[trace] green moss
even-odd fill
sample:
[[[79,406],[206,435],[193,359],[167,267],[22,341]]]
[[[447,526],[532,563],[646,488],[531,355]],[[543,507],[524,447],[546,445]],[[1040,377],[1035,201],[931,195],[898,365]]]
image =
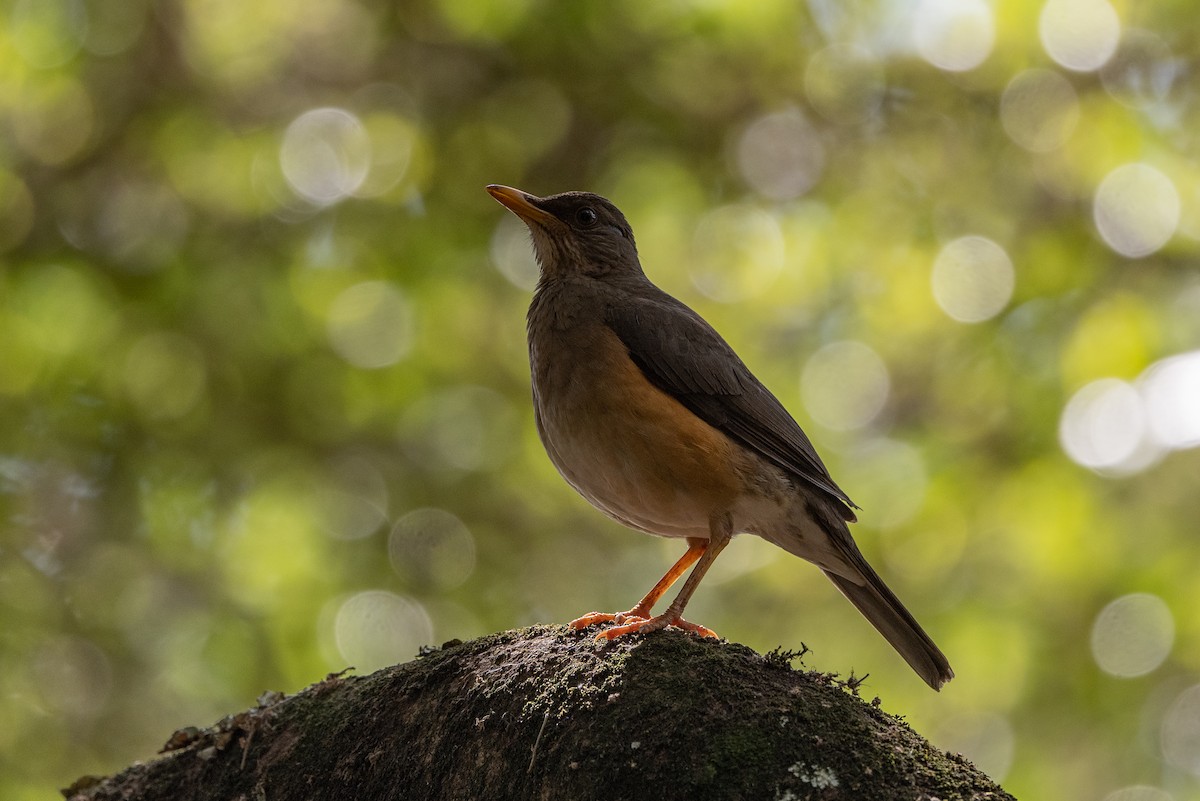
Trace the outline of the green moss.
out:
[[[119,779],[157,792],[134,794],[147,799],[252,796],[269,787],[268,797],[384,799],[388,800],[569,798],[574,800],[783,798],[960,799],[1008,796],[962,759],[941,754],[900,721],[845,690],[829,675],[791,670],[744,647],[670,631],[605,644],[562,627],[535,627],[426,650],[420,659],[364,677],[331,678],[281,702],[227,719],[169,758],[138,767]],[[80,796],[95,799],[120,798],[120,781],[109,780]]]

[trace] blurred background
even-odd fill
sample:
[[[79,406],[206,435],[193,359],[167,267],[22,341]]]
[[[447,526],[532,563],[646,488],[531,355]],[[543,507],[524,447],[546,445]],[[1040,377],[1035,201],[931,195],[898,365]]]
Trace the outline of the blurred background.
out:
[[[153,754],[177,726],[209,724],[272,689],[291,692],[351,664],[362,673],[413,657],[420,645],[632,606],[684,548],[623,529],[589,508],[555,473],[536,440],[529,400],[523,317],[536,276],[525,228],[482,190],[493,181],[541,194],[584,188],[610,196],[632,221],[650,277],[709,318],[806,427],[838,481],[863,508],[855,534],[864,551],[948,654],[959,678],[932,694],[814,568],[750,537],[734,541],[691,603],[688,616],[759,650],[809,645],[808,667],[869,676],[865,690],[943,748],[963,752],[1019,797],[1143,801],[1200,800],[1200,162],[1200,21],[1191,2],[912,0],[663,0],[448,0],[428,4],[366,0],[4,0],[0,14],[0,719],[0,797],[45,799],[83,773],[106,773]]]

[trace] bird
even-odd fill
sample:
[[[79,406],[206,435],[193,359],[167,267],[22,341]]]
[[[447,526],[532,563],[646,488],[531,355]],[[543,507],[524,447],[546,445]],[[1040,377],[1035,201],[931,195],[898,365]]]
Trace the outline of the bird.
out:
[[[631,226],[616,205],[595,193],[574,191],[540,197],[509,186],[490,184],[486,190],[528,227],[540,273],[526,319],[535,424],[546,453],[565,481],[597,509],[630,529],[687,542],[684,554],[634,607],[623,613],[590,612],[568,624],[574,629],[614,623],[597,636],[606,640],[673,627],[708,637],[718,636],[711,629],[683,619],[684,609],[707,571],[735,534],[752,533],[817,566],[929,686],[938,691],[954,674],[946,657],[862,555],[848,528],[858,508],[832,478],[803,429],[709,323],[696,312],[652,283],[643,271]],[[653,616],[652,608],[689,568],[693,570],[664,612]]]

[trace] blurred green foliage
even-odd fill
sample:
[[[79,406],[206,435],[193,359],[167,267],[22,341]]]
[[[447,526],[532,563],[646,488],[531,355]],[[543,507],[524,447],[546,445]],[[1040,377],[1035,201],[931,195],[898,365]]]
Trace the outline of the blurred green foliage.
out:
[[[529,409],[522,317],[535,274],[524,230],[482,191],[492,181],[544,194],[580,187],[610,196],[632,220],[650,277],[710,318],[809,430],[838,481],[864,509],[855,534],[868,555],[950,656],[959,678],[932,695],[813,568],[746,537],[724,553],[690,607],[693,618],[761,650],[809,643],[811,667],[871,675],[867,687],[941,747],[965,752],[1021,798],[1200,799],[1200,545],[1200,371],[1192,354],[1200,347],[1200,88],[1195,69],[1200,23],[1189,3],[1068,0],[963,3],[463,0],[426,4],[344,0],[5,0],[0,13],[0,719],[0,797],[44,799],[82,773],[105,773],[152,754],[176,726],[208,723],[271,688],[292,691],[350,663],[364,671],[413,657],[418,645],[631,605],[683,549],[621,529],[575,498],[540,452]]]

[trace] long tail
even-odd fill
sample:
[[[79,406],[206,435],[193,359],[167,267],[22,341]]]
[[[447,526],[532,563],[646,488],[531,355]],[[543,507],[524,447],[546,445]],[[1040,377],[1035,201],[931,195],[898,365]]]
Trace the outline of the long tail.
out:
[[[827,570],[823,572],[885,638],[915,671],[933,690],[938,690],[955,675],[947,659],[895,595],[860,555],[855,566],[865,579],[862,585]]]

